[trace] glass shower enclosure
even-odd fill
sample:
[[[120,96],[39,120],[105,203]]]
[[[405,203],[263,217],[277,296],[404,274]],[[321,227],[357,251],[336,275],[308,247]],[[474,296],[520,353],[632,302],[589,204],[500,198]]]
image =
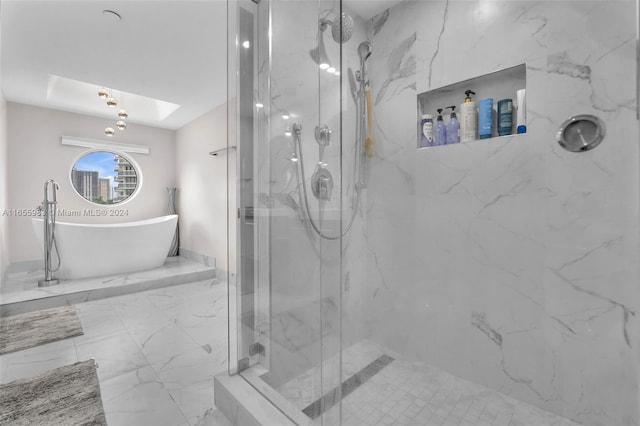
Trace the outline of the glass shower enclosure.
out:
[[[468,1],[229,0],[229,145],[238,147],[237,163],[231,165],[229,214],[237,219],[229,231],[230,285],[230,373],[240,375],[296,424],[351,425],[586,425],[627,426],[639,424],[638,359],[639,232],[638,9],[637,0],[557,1],[472,0]],[[448,143],[438,143],[437,131],[449,132]]]

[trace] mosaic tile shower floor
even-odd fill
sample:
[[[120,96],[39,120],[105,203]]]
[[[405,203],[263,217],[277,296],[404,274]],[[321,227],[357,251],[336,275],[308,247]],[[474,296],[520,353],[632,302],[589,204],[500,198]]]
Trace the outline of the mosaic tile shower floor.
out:
[[[380,356],[387,355],[395,359],[342,399],[342,425],[347,426],[399,425],[406,426],[578,426],[579,424],[505,395],[478,384],[467,381],[424,363],[408,361],[394,352],[368,341],[362,341],[343,351],[343,379],[351,376]],[[305,389],[310,389],[319,370],[314,369],[284,385],[278,390],[302,409],[312,403],[310,395]],[[327,410],[325,419],[337,419],[338,405]],[[322,424],[319,417],[314,424]]]

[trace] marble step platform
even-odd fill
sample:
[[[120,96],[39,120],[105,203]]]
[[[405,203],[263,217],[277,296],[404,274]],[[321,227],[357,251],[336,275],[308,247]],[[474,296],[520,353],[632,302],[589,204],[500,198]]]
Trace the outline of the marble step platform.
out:
[[[198,263],[180,256],[168,258],[162,267],[149,270],[110,276],[72,280],[61,280],[59,285],[48,287],[38,287],[36,282],[44,277],[44,271],[40,270],[21,273],[15,273],[8,276],[0,291],[0,316],[12,315],[44,309],[68,305],[122,295],[197,281],[215,278],[216,274],[215,268]]]

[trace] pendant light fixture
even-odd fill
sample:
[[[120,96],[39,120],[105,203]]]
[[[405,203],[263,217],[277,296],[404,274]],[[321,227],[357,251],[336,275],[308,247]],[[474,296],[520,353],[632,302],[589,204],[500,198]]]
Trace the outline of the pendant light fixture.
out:
[[[115,122],[115,126],[109,125],[106,127],[104,131],[107,136],[113,136],[115,133],[114,127],[122,131],[124,131],[127,127],[127,123],[128,113],[124,107],[124,100],[122,97],[121,107],[116,115],[119,119]],[[113,97],[112,90],[110,89],[101,88],[98,92],[98,97],[106,99],[106,103],[108,107],[115,108],[118,104],[117,98]]]

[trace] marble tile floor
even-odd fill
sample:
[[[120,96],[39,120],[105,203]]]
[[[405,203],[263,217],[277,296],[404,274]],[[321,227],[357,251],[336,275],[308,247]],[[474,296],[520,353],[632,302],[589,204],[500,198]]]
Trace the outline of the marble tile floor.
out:
[[[6,383],[18,378],[29,377],[43,371],[91,358],[96,358],[103,403],[108,424],[112,426],[144,426],[148,425],[161,426],[231,426],[226,417],[213,406],[214,397],[213,376],[227,369],[227,284],[209,279],[200,281],[82,303],[75,305],[84,330],[84,335],[5,355],[0,357],[0,383]]]
[[[365,340],[343,350],[342,359],[344,369],[342,377],[346,379],[384,354],[395,359],[345,397],[342,402],[342,417],[344,426],[381,425],[426,426],[578,426],[579,424],[505,395],[475,383],[470,382],[424,363],[411,361],[386,348]],[[312,370],[277,389],[301,410],[317,398],[312,389],[316,389],[319,378],[319,368]],[[337,405],[325,413],[325,419],[338,419]],[[335,368],[337,357],[326,362],[324,368]],[[314,424],[322,424],[319,417]]]
[[[35,270],[9,274],[6,281],[0,289],[0,315],[9,315],[94,300],[179,284],[207,279],[215,277],[215,269],[180,256],[168,258],[163,266],[148,270],[110,276],[71,280],[62,280],[59,285],[48,287],[37,287],[37,281],[44,277],[44,271],[39,268]]]

